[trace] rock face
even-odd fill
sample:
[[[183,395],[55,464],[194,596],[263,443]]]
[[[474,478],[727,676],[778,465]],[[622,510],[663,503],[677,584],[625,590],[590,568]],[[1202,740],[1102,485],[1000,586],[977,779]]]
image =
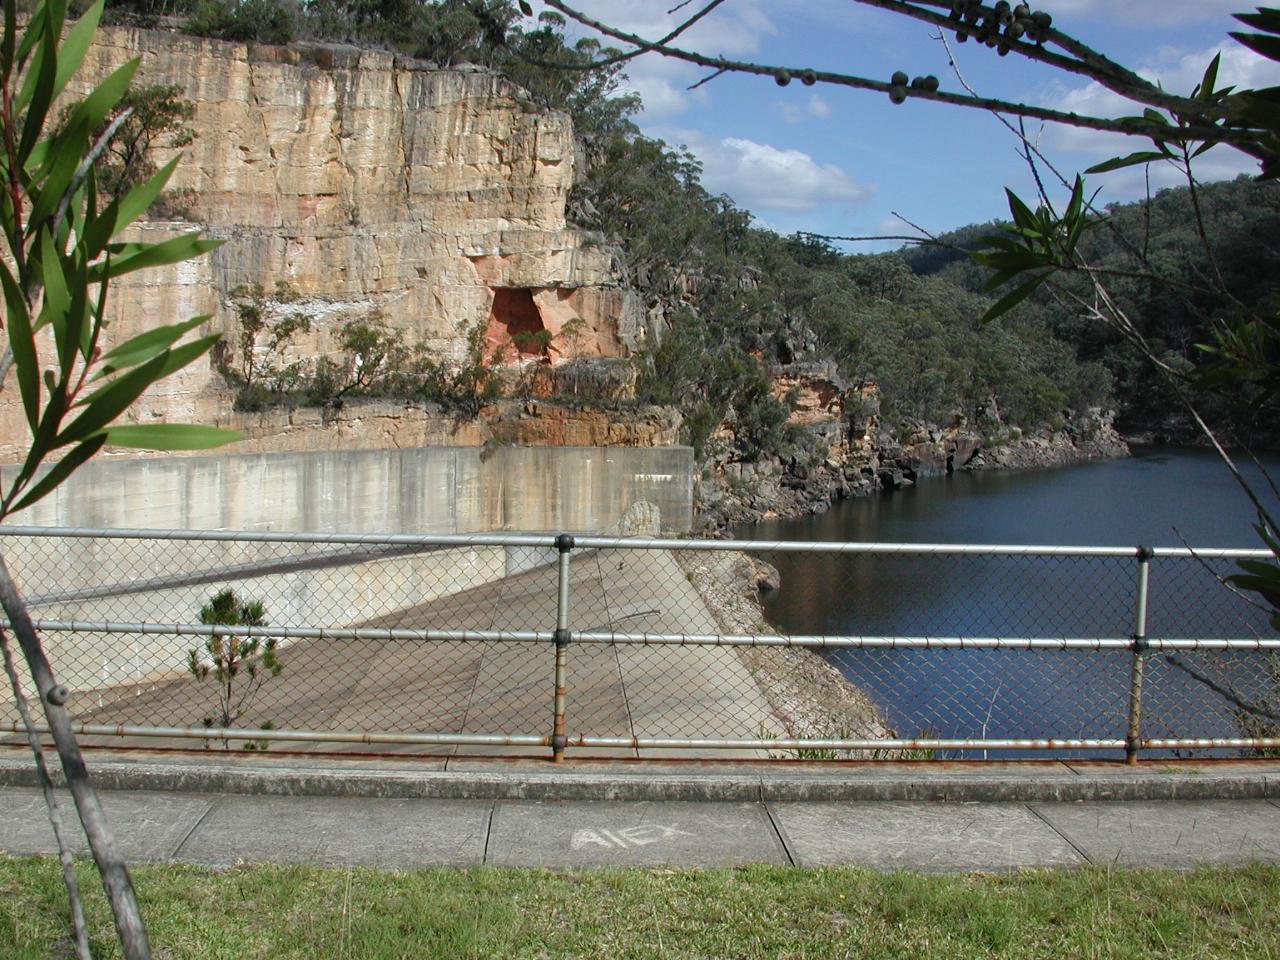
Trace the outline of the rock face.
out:
[[[565,205],[575,178],[573,134],[568,116],[536,107],[518,87],[481,70],[442,70],[380,52],[330,45],[290,48],[235,44],[134,28],[102,28],[79,76],[82,90],[134,56],[142,58],[136,84],[176,84],[196,108],[193,140],[170,184],[185,191],[192,221],[226,244],[198,261],[137,273],[114,286],[110,338],[116,342],[150,325],[209,313],[206,331],[235,336],[239,322],[232,291],[261,287],[266,314],[306,315],[310,328],[289,344],[283,362],[331,353],[344,323],[376,317],[448,360],[463,357],[467,333],[479,327],[494,350],[520,332],[547,330],[549,359],[618,356],[644,334],[641,305],[612,277],[609,254],[593,236],[566,226]],[[230,408],[230,393],[208,359],[160,385],[129,411],[132,420],[213,421]],[[0,456],[12,461],[24,444],[13,391],[5,391],[0,412]],[[193,228],[189,223],[139,223],[138,232],[150,240]],[[287,304],[273,301],[276,290],[288,291]]]
[[[300,452],[327,450],[367,450],[441,446],[455,447],[552,446],[596,447],[600,446],[677,447],[682,419],[677,411],[664,407],[638,407],[621,414],[616,411],[532,401],[502,400],[482,407],[475,416],[463,416],[441,408],[415,406],[393,401],[364,400],[348,402],[335,412],[311,408],[233,414],[221,422],[243,432],[246,438],[232,448],[239,453]]]
[[[710,531],[719,531],[729,524],[823,512],[836,500],[910,486],[920,479],[970,470],[1048,467],[1128,455],[1128,448],[1115,430],[1109,413],[1095,409],[1065,420],[1061,428],[1024,435],[1014,427],[988,438],[959,423],[945,427],[915,422],[898,425],[893,435],[880,424],[878,388],[874,382],[851,383],[830,364],[793,364],[774,372],[773,394],[793,407],[788,425],[806,433],[819,456],[764,459],[754,464],[725,459],[714,461],[695,488],[703,524]]]

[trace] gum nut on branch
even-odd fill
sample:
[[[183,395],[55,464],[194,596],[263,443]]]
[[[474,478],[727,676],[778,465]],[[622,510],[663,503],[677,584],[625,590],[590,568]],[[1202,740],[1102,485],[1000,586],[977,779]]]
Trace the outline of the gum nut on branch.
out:
[[[890,82],[894,86],[906,86],[909,81],[908,75],[900,69],[893,74]]]
[[[817,82],[817,77],[815,71],[811,70],[805,70],[801,75],[801,80],[804,85],[811,86]]]
[[[907,94],[905,86],[895,85],[890,88],[889,96],[892,103],[897,104],[902,104],[907,98]]]
[[[791,74],[786,70],[781,70],[781,69],[775,72],[775,82],[780,86],[787,86],[791,81]]]

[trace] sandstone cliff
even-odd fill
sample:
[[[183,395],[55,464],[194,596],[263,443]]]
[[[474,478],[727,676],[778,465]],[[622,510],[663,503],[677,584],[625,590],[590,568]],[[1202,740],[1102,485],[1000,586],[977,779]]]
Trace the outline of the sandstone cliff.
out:
[[[77,81],[88,85],[132,57],[141,57],[138,84],[176,84],[195,105],[194,138],[171,184],[190,191],[191,219],[226,244],[201,260],[134,275],[113,288],[111,339],[122,339],[149,325],[209,313],[208,331],[235,335],[232,291],[257,284],[270,295],[281,282],[293,293],[288,312],[308,316],[310,331],[294,339],[285,360],[329,353],[343,324],[377,314],[411,344],[424,343],[446,359],[462,356],[466,332],[480,325],[494,346],[533,323],[554,335],[576,317],[575,356],[616,356],[641,335],[639,304],[612,276],[608,252],[592,236],[566,226],[565,205],[575,177],[573,134],[568,116],[538,109],[518,87],[480,70],[439,70],[383,52],[328,45],[292,48],[243,45],[139,29],[103,28]],[[232,395],[207,359],[155,388],[128,413],[132,420],[228,422]],[[12,390],[0,396],[0,458],[12,461],[25,442]],[[193,227],[190,223],[150,222],[138,227],[150,239]]]

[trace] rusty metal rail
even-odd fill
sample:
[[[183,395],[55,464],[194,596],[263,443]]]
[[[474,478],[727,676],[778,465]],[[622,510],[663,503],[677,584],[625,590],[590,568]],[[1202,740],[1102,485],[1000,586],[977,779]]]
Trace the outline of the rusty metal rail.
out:
[[[1180,548],[700,541],[559,535],[404,536],[0,527],[0,547],[14,567],[66,683],[73,688],[79,733],[113,742],[320,743],[534,752],[558,761],[577,750],[647,755],[675,752],[826,759],[876,756],[977,757],[989,751],[1139,757],[1190,751],[1255,754],[1280,750],[1280,643],[1264,617],[1218,584],[1233,560],[1270,558],[1266,551]],[[873,615],[842,630],[744,633],[726,629],[691,584],[697,576],[766,558],[780,565],[806,556],[822,558],[821,582],[798,604],[820,622],[838,591],[889,609],[903,632],[885,633]],[[218,623],[203,615],[212,590],[262,602],[266,623]],[[839,692],[840,708],[828,718],[786,712],[804,682]],[[809,587],[802,575],[783,574],[782,600]],[[898,581],[877,579],[884,563],[906,571]],[[282,665],[273,673],[263,656],[269,646]],[[12,715],[0,729],[19,732]],[[213,671],[225,692],[204,680]]]

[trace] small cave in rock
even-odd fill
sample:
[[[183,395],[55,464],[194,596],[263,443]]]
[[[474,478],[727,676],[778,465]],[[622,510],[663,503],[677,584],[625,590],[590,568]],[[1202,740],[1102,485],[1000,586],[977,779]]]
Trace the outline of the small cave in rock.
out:
[[[544,324],[530,288],[493,288],[494,297],[485,336],[490,363],[509,363],[532,360],[549,361],[549,345],[552,338]]]

